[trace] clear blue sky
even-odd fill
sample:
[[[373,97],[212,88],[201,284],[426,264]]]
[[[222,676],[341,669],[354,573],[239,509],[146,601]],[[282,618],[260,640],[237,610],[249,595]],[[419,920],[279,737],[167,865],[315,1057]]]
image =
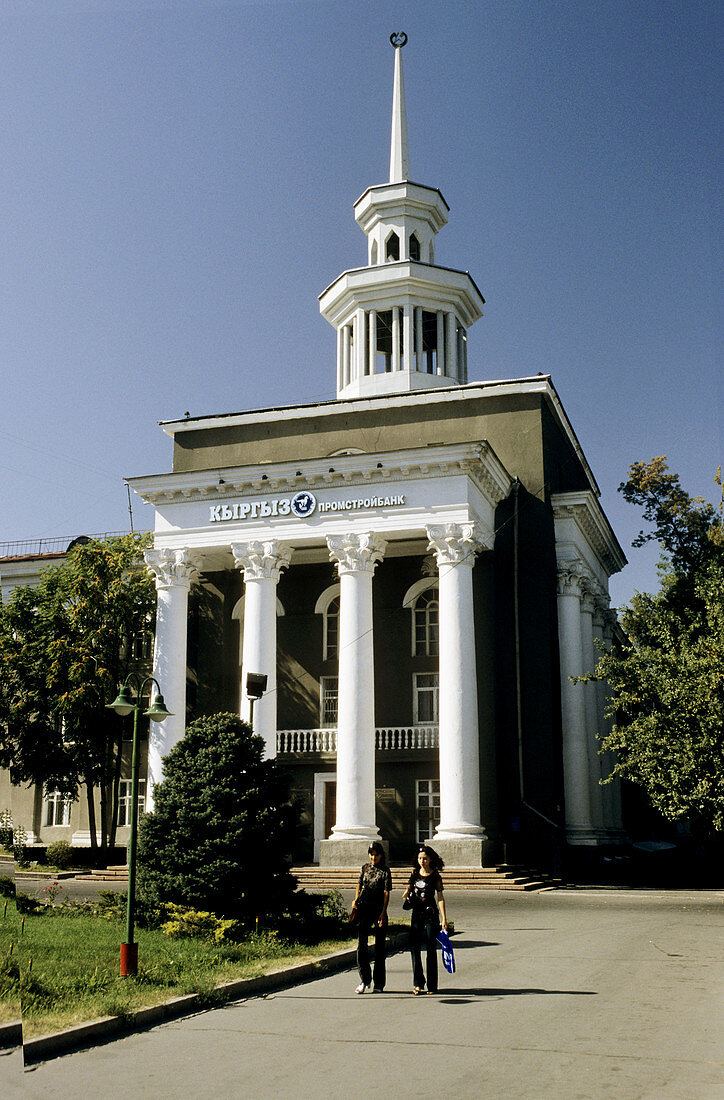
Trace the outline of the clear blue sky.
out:
[[[0,541],[125,529],[129,521],[123,477],[170,470],[171,447],[157,420],[333,398],[335,334],[318,313],[317,296],[343,269],[365,263],[364,238],[353,219],[352,203],[367,186],[387,179],[393,58],[389,32],[404,29],[410,37],[404,55],[412,177],[442,190],[452,210],[436,247],[438,263],[470,270],[488,302],[485,315],[470,332],[470,380],[551,374],[602,490],[602,503],[632,564],[611,586],[616,604],[655,584],[656,550],[630,550],[641,517],[615,491],[632,461],[666,453],[688,491],[716,499],[712,476],[721,458],[722,388],[717,356],[717,163],[721,42],[715,2],[675,0],[488,0],[229,2],[166,0],[3,0],[0,4],[2,147],[0,160],[2,417],[0,423]],[[150,511],[135,502],[135,526],[149,526]]]

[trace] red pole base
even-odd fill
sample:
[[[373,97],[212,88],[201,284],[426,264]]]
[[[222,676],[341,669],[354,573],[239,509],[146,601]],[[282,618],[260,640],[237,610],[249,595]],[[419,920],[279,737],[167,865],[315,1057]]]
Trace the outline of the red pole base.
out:
[[[138,966],[138,944],[134,942],[133,944],[122,943],[120,947],[120,976],[133,976],[137,974]]]

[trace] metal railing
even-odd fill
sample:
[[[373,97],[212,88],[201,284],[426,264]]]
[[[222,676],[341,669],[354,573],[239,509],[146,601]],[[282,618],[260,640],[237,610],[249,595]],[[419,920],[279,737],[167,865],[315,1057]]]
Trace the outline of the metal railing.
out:
[[[65,553],[77,535],[71,535],[0,543],[0,558],[41,556],[45,554]],[[105,532],[86,536],[93,540],[104,540],[126,534],[129,532]]]
[[[409,751],[419,749],[434,749],[439,747],[439,731],[437,725],[410,725],[399,727],[376,727],[376,749]],[[337,747],[337,730],[333,728],[281,730],[277,731],[277,754],[321,752],[334,753]]]

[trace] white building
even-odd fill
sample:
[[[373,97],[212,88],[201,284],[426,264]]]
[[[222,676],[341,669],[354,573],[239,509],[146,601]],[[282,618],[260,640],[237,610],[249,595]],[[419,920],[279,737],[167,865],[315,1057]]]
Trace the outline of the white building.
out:
[[[503,843],[522,858],[541,861],[562,839],[574,846],[605,846],[622,838],[619,787],[599,784],[606,767],[598,753],[604,702],[600,686],[570,681],[594,666],[594,640],[611,641],[608,580],[626,561],[600,505],[597,484],[549,377],[468,383],[467,330],[482,316],[484,299],[469,273],[436,262],[436,237],[447,221],[448,207],[439,190],[411,181],[401,47],[396,45],[389,182],[368,188],[353,207],[367,242],[367,263],[341,274],[320,296],[320,311],[337,332],[336,401],[164,422],[174,443],[173,472],[131,479],[132,488],[155,509],[155,548],[146,555],[158,589],[155,672],[174,717],[152,730],[148,764],[149,794],[163,774],[163,758],[194,715],[236,709],[247,718],[246,673],[265,673],[269,685],[253,714],[270,756],[283,756],[306,803],[311,838],[305,854],[329,865],[358,864],[371,839],[382,837],[400,857],[428,834],[448,864],[478,866]]]

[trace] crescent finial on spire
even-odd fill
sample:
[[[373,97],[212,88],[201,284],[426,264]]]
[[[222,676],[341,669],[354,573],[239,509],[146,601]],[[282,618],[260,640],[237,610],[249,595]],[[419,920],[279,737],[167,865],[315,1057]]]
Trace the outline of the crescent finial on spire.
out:
[[[393,32],[390,36],[390,42],[396,49],[400,49],[405,46],[408,40],[408,35],[404,32]]]

